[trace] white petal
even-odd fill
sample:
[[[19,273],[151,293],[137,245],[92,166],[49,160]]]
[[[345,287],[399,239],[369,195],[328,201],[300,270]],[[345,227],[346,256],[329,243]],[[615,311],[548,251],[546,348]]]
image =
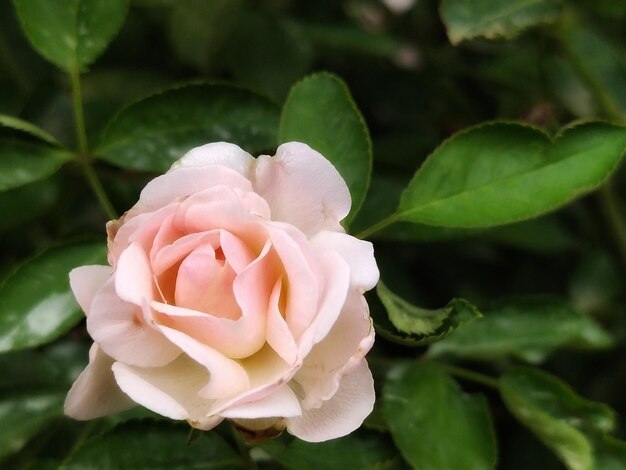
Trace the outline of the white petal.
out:
[[[135,401],[145,407],[161,415],[172,419],[187,420],[194,427],[204,430],[210,429],[220,422],[222,418],[211,415],[210,410],[213,401],[205,399],[199,396],[198,392],[208,381],[209,375],[206,369],[182,354],[177,360],[164,367],[154,368],[142,368],[130,366],[117,362],[112,367],[117,382],[122,390]]]
[[[289,386],[285,384],[264,398],[228,408],[220,413],[224,418],[252,419],[274,417],[291,417],[300,416],[302,412],[299,402],[296,396]]]
[[[324,274],[325,282],[323,295],[318,308],[318,313],[315,319],[308,329],[304,332],[299,340],[299,353],[300,357],[306,357],[314,346],[325,338],[329,333],[337,321],[345,304],[349,290],[349,282],[350,272],[349,267],[343,258],[334,252],[328,252],[321,255],[320,265]]]
[[[321,407],[303,411],[302,417],[287,418],[287,429],[290,433],[303,440],[311,442],[319,442],[344,436],[357,429],[371,412],[375,401],[374,382],[365,359],[348,375],[343,377],[337,393],[329,400],[323,403]]]
[[[279,146],[275,157],[261,156],[256,160],[256,178],[253,178],[256,191],[265,198],[271,208],[272,220],[283,221],[294,225],[308,235],[314,234],[321,230],[343,231],[339,223],[349,212],[351,200],[347,185],[333,165],[319,153],[302,143],[291,142]]]
[[[306,357],[302,366],[294,378],[300,385],[304,393],[303,404],[305,408],[317,407],[334,395],[339,387],[343,376],[360,363],[365,355],[371,348],[374,342],[374,332],[367,304],[361,294],[352,290],[349,295],[341,314],[328,335],[314,347]]]
[[[108,266],[96,265],[79,266],[71,271],[69,274],[70,285],[74,295],[82,310],[88,315],[91,303],[97,292],[105,283],[111,274],[112,268]]]
[[[109,357],[94,343],[90,350],[90,362],[73,384],[66,398],[64,409],[66,415],[79,420],[88,420],[119,412],[133,407],[135,403],[120,390],[114,378],[111,368],[113,360]]]
[[[228,358],[217,351],[197,341],[185,334],[167,327],[159,326],[160,329],[168,339],[178,346],[193,359],[200,364],[206,367],[210,374],[209,382],[199,392],[200,395],[209,399],[219,399],[228,397],[245,390],[250,387],[248,375],[244,368],[237,362]]]
[[[370,242],[361,240],[349,235],[342,233],[327,231],[322,231],[314,236],[310,241],[312,247],[320,253],[328,251],[335,251],[341,255],[350,266],[351,272],[351,285],[359,288],[362,292],[372,289],[378,281],[379,277],[379,271],[374,256],[373,246]]]
[[[223,142],[214,142],[193,149],[188,152],[180,159],[172,165],[172,169],[184,167],[201,167],[211,165],[218,165],[227,167],[232,169],[244,176],[248,177],[250,172],[250,168],[254,162],[254,158],[235,144]]]

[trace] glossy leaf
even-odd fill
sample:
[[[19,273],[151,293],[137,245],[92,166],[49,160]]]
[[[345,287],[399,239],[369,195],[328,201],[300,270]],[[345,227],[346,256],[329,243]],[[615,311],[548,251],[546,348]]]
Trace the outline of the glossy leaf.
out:
[[[318,470],[322,467],[326,470],[369,470],[399,469],[406,468],[386,435],[374,433],[355,433],[341,438],[319,443],[311,443],[295,439],[286,445],[277,440],[268,441],[259,446],[274,459],[287,469],[294,470]]]
[[[31,123],[23,120],[16,117],[2,114],[0,114],[0,127],[11,129],[15,131],[21,132],[53,145],[59,145],[58,141],[50,134]]]
[[[434,151],[418,171],[402,195],[396,219],[439,226],[477,228],[510,223],[534,217],[553,210],[579,196],[596,188],[606,180],[619,163],[626,149],[626,128],[604,123],[588,123],[566,128],[553,142],[539,130],[519,124],[507,123],[493,123],[472,128],[453,136]]]
[[[383,391],[383,409],[390,427],[392,436],[404,458],[416,469],[431,470],[449,469],[462,470],[487,470],[495,467],[496,459],[496,450],[494,434],[488,408],[484,397],[464,394],[455,382],[435,363],[422,363],[416,361],[391,371],[388,381]]]
[[[612,431],[615,426],[615,416],[608,406],[581,398],[568,386],[556,377],[537,369],[527,368],[515,368],[500,378],[500,388],[503,400],[508,408],[515,417],[537,435],[540,440],[554,451],[570,470],[588,470],[595,469],[592,446],[584,432],[595,432],[604,433]]]
[[[330,160],[346,181],[352,197],[352,209],[347,218],[348,223],[358,211],[365,197],[369,184],[372,161],[372,151],[369,133],[364,121],[351,96],[344,82],[336,76],[325,73],[319,73],[310,76],[297,83],[290,92],[281,115],[279,138],[279,142],[298,141],[306,143]]]
[[[154,470],[198,468],[210,470],[233,470],[245,468],[240,456],[215,432],[204,433],[200,438],[190,444],[187,443],[189,429],[179,425],[158,421],[141,420],[125,423],[102,435],[90,440],[71,455],[65,466],[68,470],[79,469],[115,470],[120,468]]]
[[[16,188],[45,178],[53,174],[65,163],[74,158],[70,152],[45,144],[16,140],[2,139],[0,143],[0,191]]]
[[[312,58],[312,52],[308,37],[296,24],[284,21],[271,15],[263,14],[253,10],[237,16],[236,27],[224,46],[226,59],[229,68],[238,82],[273,97],[281,102],[285,99],[293,83],[304,76],[308,69]]]
[[[73,268],[82,265],[105,263],[106,246],[99,243],[81,243],[51,249],[23,264],[15,272],[0,288],[0,352],[27,348],[44,344],[57,338],[68,331],[83,318],[83,314],[75,300],[69,286],[68,272]]]
[[[379,281],[377,288],[377,293],[387,311],[389,319],[396,331],[386,332],[413,346],[421,346],[437,342],[465,323],[482,316],[478,309],[465,300],[461,299],[453,299],[446,307],[435,310],[424,309],[411,304],[389,290],[383,282]]]
[[[0,213],[2,213],[2,218],[0,218],[0,231],[11,229],[25,222],[38,218],[45,212],[49,210],[58,202],[59,190],[59,182],[53,178],[49,178],[44,180],[39,181],[6,191],[0,192]]]
[[[221,84],[194,84],[171,89],[136,102],[123,110],[111,121],[105,130],[101,144],[95,152],[98,157],[124,168],[158,172],[164,172],[187,151],[197,146],[216,141],[225,141],[235,143],[252,154],[274,148],[278,129],[279,113],[278,107],[265,98],[243,89]]]
[[[22,27],[32,46],[49,61],[68,71],[75,67],[81,68],[93,62],[105,49],[124,23],[128,8],[129,0],[13,0]]]
[[[575,311],[566,303],[558,299],[537,297],[517,300],[503,301],[488,309],[483,309],[484,317],[462,328],[430,348],[429,354],[433,356],[447,355],[482,360],[491,360],[508,357],[516,357],[532,363],[540,363],[553,351],[561,347],[588,349],[599,349],[609,347],[612,343],[612,337],[590,318],[581,315]]]
[[[54,418],[62,414],[62,407],[65,396],[65,390],[36,390],[23,389],[10,393],[1,393],[0,398],[0,458],[4,457],[18,451],[25,446],[29,439]]]
[[[539,24],[552,22],[557,19],[560,11],[559,2],[552,0],[441,0],[441,15],[446,26],[448,36],[453,45],[462,41],[479,37],[491,39],[504,37],[509,38],[515,36],[525,29]]]

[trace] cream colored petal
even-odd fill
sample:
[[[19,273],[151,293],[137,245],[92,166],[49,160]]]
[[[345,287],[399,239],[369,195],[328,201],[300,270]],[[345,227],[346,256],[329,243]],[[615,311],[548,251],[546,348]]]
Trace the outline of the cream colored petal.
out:
[[[90,350],[90,362],[73,384],[66,398],[64,408],[65,414],[75,419],[86,420],[97,418],[129,409],[136,404],[121,391],[114,378],[111,368],[114,361],[100,349],[97,344],[93,344]]]
[[[349,374],[343,377],[339,388],[332,398],[325,402],[318,408],[304,409],[301,417],[287,418],[287,429],[290,433],[303,440],[311,442],[320,442],[345,436],[358,428],[373,409],[375,397],[373,378],[364,358]]]

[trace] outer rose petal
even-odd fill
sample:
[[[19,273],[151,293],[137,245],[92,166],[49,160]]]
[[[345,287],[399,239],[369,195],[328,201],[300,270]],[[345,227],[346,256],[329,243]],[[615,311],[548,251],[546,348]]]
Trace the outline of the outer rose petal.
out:
[[[266,397],[226,409],[220,413],[224,417],[228,418],[251,419],[274,417],[291,417],[300,416],[302,412],[300,404],[296,396],[289,386],[285,384]]]
[[[118,362],[114,363],[112,368],[117,382],[122,390],[141,405],[161,415],[172,419],[181,420],[185,419],[194,427],[204,430],[208,430],[219,424],[222,418],[211,414],[210,410],[213,400],[208,400],[199,396],[198,391],[209,381],[209,374],[205,368],[193,361],[185,355],[181,355],[177,360],[166,366],[157,368],[146,368],[134,367]]]
[[[110,276],[112,271],[111,267],[98,265],[87,265],[78,267],[74,269],[69,273],[70,285],[76,299],[86,316],[89,312],[91,303],[97,292],[105,283]]]
[[[92,337],[102,348],[105,352],[116,360],[133,365],[154,367],[164,365],[174,360],[181,352],[177,346],[169,341],[158,331],[142,322],[137,316],[142,316],[141,308],[121,300],[115,292],[114,280],[110,279],[98,293],[91,304],[91,312],[87,319],[87,329]]]
[[[183,167],[199,167],[211,165],[218,165],[230,168],[236,171],[247,178],[249,177],[251,167],[254,163],[254,158],[238,146],[234,144],[223,142],[216,142],[192,149],[188,152],[180,159],[172,165],[172,170]]]
[[[328,335],[321,342],[317,343],[303,361],[305,362],[293,379],[303,388],[304,396],[302,400],[303,407],[308,408],[319,407],[323,401],[327,400],[335,394],[340,385],[343,376],[359,363],[371,348],[374,341],[374,331],[369,316],[368,307],[362,295],[353,290],[349,295],[341,314]]]
[[[351,202],[350,194],[345,182],[333,165],[320,154],[305,144],[297,142],[291,142],[279,146],[275,157],[261,156],[256,161],[255,189],[268,203],[272,212],[272,220],[293,224],[309,236],[325,229],[337,231],[344,231],[339,223],[349,213]]]
[[[351,269],[351,285],[358,288],[362,292],[372,289],[377,283],[379,279],[379,271],[375,261],[372,243],[358,239],[352,236],[342,233],[327,231],[322,231],[311,238],[310,242],[313,248],[322,253],[332,250],[340,254],[348,263]]]
[[[160,330],[175,344],[177,345],[195,361],[207,368],[210,374],[209,383],[197,392],[203,397],[210,399],[216,399],[229,397],[245,390],[250,386],[248,375],[244,368],[237,362],[223,355],[217,351],[207,346],[180,332],[164,326],[159,326]]]
[[[90,362],[73,384],[66,398],[64,408],[65,414],[75,419],[84,420],[97,418],[133,407],[135,403],[122,392],[115,381],[111,368],[114,361],[99,349],[98,345],[94,343],[90,350]]]
[[[129,219],[139,214],[153,211],[192,194],[220,185],[236,188],[249,193],[252,189],[250,181],[236,171],[221,165],[210,165],[202,167],[184,167],[178,168],[156,178],[147,184],[141,193],[140,198],[136,205],[128,211],[126,218]]]
[[[373,378],[364,358],[353,370],[350,374],[344,376],[337,392],[331,399],[323,403],[321,407],[303,411],[303,416],[287,419],[287,429],[290,433],[303,440],[311,442],[319,442],[344,436],[358,428],[373,409],[375,397]]]

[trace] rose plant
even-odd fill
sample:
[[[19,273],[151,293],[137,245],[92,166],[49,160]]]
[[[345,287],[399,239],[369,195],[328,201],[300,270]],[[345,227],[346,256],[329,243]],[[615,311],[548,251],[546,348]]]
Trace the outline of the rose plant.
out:
[[[108,266],[93,265],[78,267],[69,274],[72,291],[87,316],[87,329],[94,341],[90,354],[90,362],[71,388],[65,403],[66,414],[77,419],[92,419],[139,404],[165,417],[188,421],[192,427],[208,431],[226,418],[255,435],[271,436],[285,429],[306,441],[321,441],[342,436],[356,429],[372,410],[374,399],[373,380],[364,356],[372,346],[375,335],[363,293],[376,285],[379,276],[371,243],[347,235],[339,222],[348,214],[352,199],[344,180],[329,161],[305,144],[293,142],[280,145],[274,157],[262,155],[256,159],[234,144],[212,143],[192,150],[144,188],[137,204],[118,220],[108,222]]]

